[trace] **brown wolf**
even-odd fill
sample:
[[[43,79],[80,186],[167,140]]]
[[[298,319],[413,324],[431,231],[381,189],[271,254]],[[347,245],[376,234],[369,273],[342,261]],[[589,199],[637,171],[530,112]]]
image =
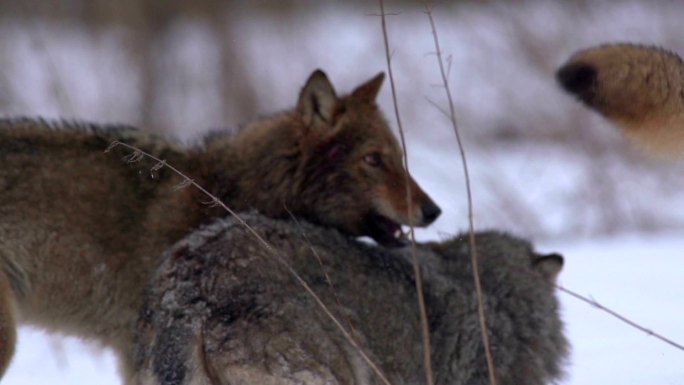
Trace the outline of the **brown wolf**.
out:
[[[296,108],[253,123],[234,136],[210,134],[202,145],[187,148],[131,128],[25,119],[0,120],[0,376],[8,364],[13,352],[16,322],[25,322],[47,329],[85,337],[112,347],[121,359],[125,377],[129,377],[132,330],[148,275],[158,265],[160,253],[199,225],[224,212],[199,203],[205,199],[194,189],[173,190],[182,180],[167,169],[158,169],[151,163],[124,164],[121,158],[132,154],[120,145],[107,154],[102,153],[113,141],[127,142],[155,155],[182,170],[237,211],[255,209],[269,216],[284,217],[290,213],[320,225],[334,227],[351,236],[369,235],[384,245],[400,245],[401,224],[429,225],[441,211],[413,180],[409,179],[412,209],[406,203],[406,173],[401,161],[400,150],[374,100],[384,79],[382,73],[343,97],[337,97],[324,72],[314,71],[301,91]]]
[[[610,44],[591,48],[576,53],[557,71],[557,78],[565,90],[575,95],[588,106],[596,110],[623,129],[625,134],[639,145],[645,148],[651,153],[669,157],[684,157],[684,64],[678,55],[657,47],[628,44]]]
[[[381,384],[363,359],[284,266],[234,219],[222,219],[193,233],[166,252],[164,261],[149,287],[148,300],[141,314],[137,354],[138,380],[141,384],[170,385],[211,384]],[[376,247],[349,240],[333,230],[251,215],[246,219],[305,280],[351,333],[394,385],[424,383],[421,340],[410,251]],[[560,379],[568,348],[559,314],[554,284],[564,259],[558,254],[541,255],[533,251],[529,242],[498,232],[477,232],[479,262],[493,354],[500,385],[547,385]],[[436,384],[481,385],[489,384],[478,322],[467,236],[461,235],[444,242],[418,245],[417,252],[423,268],[425,297],[432,336],[432,353]],[[324,276],[328,272],[332,288]]]

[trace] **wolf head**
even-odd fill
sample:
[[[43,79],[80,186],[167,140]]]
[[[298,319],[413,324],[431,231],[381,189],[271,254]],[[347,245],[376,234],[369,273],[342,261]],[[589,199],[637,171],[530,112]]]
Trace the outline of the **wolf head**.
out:
[[[684,64],[676,54],[656,47],[622,43],[604,45],[583,50],[575,54],[557,71],[556,76],[559,82],[564,89],[623,129],[626,136],[652,154],[668,157],[676,156],[684,158]]]
[[[535,252],[532,245],[529,241],[498,231],[483,231],[476,234],[477,255],[484,271],[493,271],[495,275],[501,275],[501,272],[513,273],[520,277],[520,281],[528,284],[546,282],[553,289],[564,264],[564,257],[557,253],[542,254]],[[471,269],[469,236],[461,235],[444,241],[423,243],[426,247],[442,256],[448,266],[447,270],[460,273]],[[537,278],[530,278],[531,274]]]
[[[301,120],[301,131],[298,145],[303,157],[303,183],[301,189],[301,200],[308,203],[307,216],[315,222],[333,226],[354,236],[368,235],[384,246],[397,246],[403,244],[405,238],[401,229],[401,225],[427,226],[440,215],[441,210],[408,174],[403,164],[402,150],[377,106],[375,100],[385,75],[380,73],[345,96],[338,97],[326,75],[320,70],[315,70],[301,91],[296,109],[296,117]]]

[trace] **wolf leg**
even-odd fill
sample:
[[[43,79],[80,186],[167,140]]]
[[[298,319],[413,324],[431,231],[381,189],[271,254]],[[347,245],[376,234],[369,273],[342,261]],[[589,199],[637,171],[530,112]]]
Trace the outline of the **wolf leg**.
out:
[[[0,271],[0,379],[1,379],[9,364],[14,352],[16,341],[16,333],[15,312],[14,295],[8,278],[4,272]]]

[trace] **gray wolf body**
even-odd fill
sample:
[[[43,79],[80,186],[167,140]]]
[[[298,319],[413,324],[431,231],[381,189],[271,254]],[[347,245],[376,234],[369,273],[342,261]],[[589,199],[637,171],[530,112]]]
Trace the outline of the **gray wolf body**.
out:
[[[358,353],[282,264],[234,219],[222,220],[196,231],[165,253],[165,261],[150,284],[147,303],[141,314],[137,359],[138,381],[142,384],[184,385],[195,384],[377,384],[381,383]],[[421,341],[410,250],[375,247],[347,239],[334,230],[251,215],[246,219],[314,290],[394,384],[419,384],[424,382]],[[529,243],[501,232],[477,232],[478,252],[491,342],[499,384],[548,384],[560,379],[568,348],[559,314],[554,283],[564,261],[558,254],[542,255],[534,252]],[[467,236],[461,235],[443,242],[418,245],[417,252],[423,267],[424,288],[430,326],[436,384],[488,385],[484,353],[480,335]],[[327,282],[326,271],[333,285]]]
[[[294,109],[251,123],[235,135],[213,133],[200,145],[185,147],[129,127],[23,119],[0,120],[0,376],[12,356],[18,322],[91,339],[113,348],[120,358],[125,379],[130,377],[133,326],[142,302],[142,292],[163,251],[192,230],[226,212],[200,203],[207,200],[195,188],[173,189],[184,181],[167,169],[142,160],[128,165],[121,158],[137,159],[131,151],[119,145],[104,153],[113,141],[131,144],[172,164],[236,210],[255,210],[272,217],[294,216],[356,236],[367,235],[388,246],[401,245],[401,224],[429,225],[441,211],[412,179],[408,179],[413,207],[409,209],[406,192],[406,172],[401,161],[401,151],[374,100],[384,79],[382,73],[343,96],[338,97],[324,72],[315,70],[302,89]]]

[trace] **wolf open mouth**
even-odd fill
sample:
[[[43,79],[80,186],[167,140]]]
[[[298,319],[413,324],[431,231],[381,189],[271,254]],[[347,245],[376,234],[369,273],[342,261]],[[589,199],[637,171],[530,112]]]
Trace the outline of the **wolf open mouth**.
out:
[[[375,213],[368,216],[367,222],[369,226],[369,233],[368,235],[381,245],[387,247],[400,247],[404,246],[408,243],[408,239],[405,233],[403,232],[400,224],[380,214]]]

